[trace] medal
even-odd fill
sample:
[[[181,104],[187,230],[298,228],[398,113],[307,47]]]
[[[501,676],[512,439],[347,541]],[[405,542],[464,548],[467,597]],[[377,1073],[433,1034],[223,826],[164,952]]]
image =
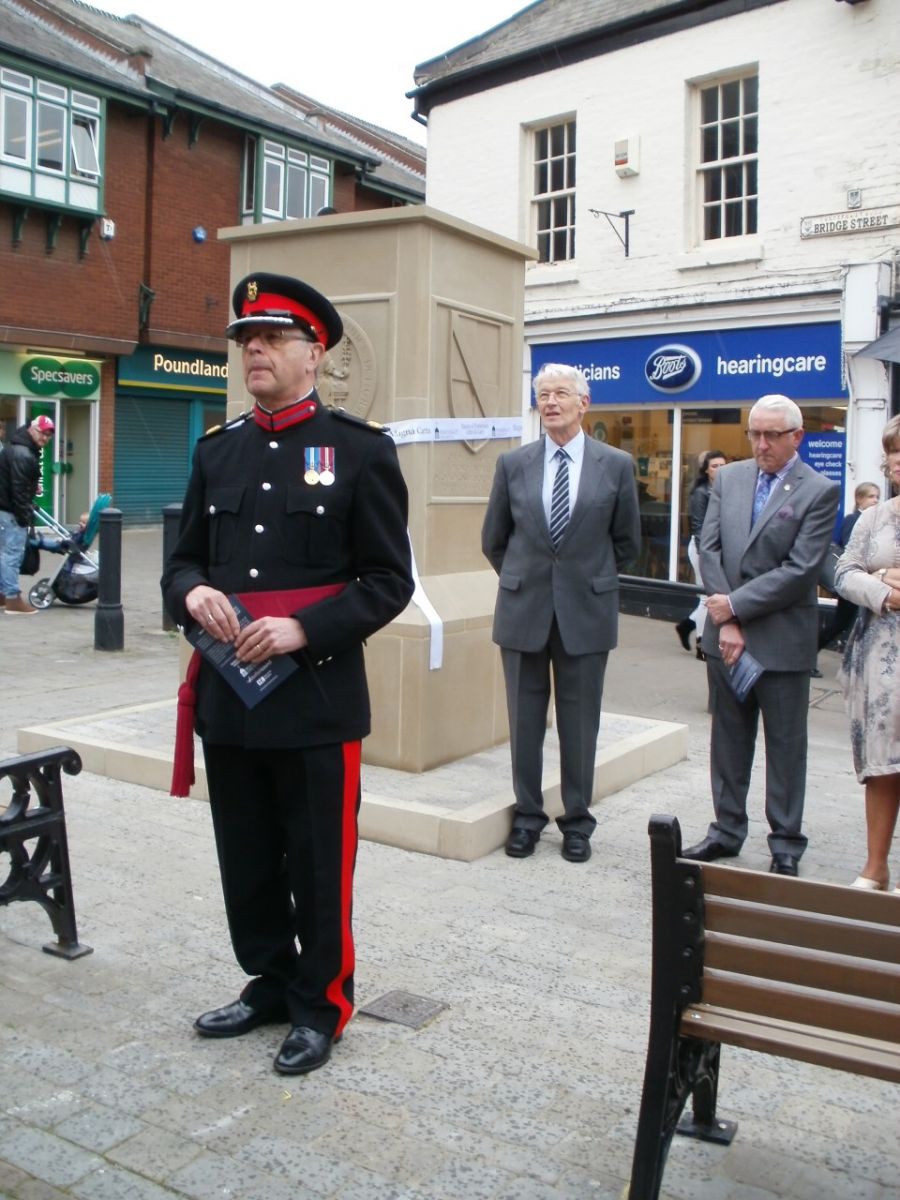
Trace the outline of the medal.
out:
[[[333,447],[306,446],[304,450],[305,472],[303,478],[308,485],[314,485],[321,484],[325,486],[331,486],[335,480],[334,464],[335,452]]]

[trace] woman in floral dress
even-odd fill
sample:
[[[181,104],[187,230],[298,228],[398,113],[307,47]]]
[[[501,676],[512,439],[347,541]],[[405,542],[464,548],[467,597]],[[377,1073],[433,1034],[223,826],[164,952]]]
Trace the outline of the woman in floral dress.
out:
[[[867,861],[852,886],[870,890],[885,890],[890,886],[888,858],[900,807],[900,597],[900,415],[886,424],[882,438],[888,474],[895,494],[891,500],[863,511],[854,528],[851,539],[835,570],[835,586],[840,595],[860,607],[860,614],[847,642],[841,674],[849,717],[853,760],[858,779],[864,784],[867,837]],[[893,890],[900,896],[900,885]]]

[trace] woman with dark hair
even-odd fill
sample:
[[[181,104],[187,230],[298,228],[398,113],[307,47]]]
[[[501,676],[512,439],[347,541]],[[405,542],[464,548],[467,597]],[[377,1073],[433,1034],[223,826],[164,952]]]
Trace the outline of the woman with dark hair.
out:
[[[893,417],[884,428],[882,439],[887,471],[895,496],[883,503],[864,510],[856,522],[849,543],[835,569],[835,586],[840,595],[860,607],[860,614],[850,634],[844,656],[841,675],[850,722],[851,747],[858,780],[864,784],[867,837],[867,860],[852,886],[869,890],[887,890],[890,884],[888,860],[900,805],[900,617],[900,416]]]
[[[709,501],[710,492],[717,470],[726,463],[726,456],[719,450],[714,449],[701,453],[698,463],[698,472],[691,489],[688,505],[691,534],[688,545],[688,557],[694,572],[696,585],[703,587],[699,569],[699,538]],[[693,612],[675,626],[676,632],[685,650],[690,650],[690,633],[696,629],[696,655],[701,661],[705,657],[700,647],[706,616],[706,597],[701,595]]]

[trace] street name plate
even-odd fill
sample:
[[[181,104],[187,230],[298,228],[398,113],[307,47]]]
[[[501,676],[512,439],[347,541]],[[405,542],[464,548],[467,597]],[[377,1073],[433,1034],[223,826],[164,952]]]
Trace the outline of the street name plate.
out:
[[[358,1012],[383,1020],[402,1024],[415,1029],[421,1028],[440,1012],[448,1007],[446,1003],[423,997],[399,990],[395,990],[360,1008]]]

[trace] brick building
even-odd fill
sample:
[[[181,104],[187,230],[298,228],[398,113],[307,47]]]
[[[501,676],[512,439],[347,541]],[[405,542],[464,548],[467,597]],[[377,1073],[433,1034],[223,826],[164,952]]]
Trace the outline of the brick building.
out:
[[[900,145],[896,136],[897,69],[900,58],[900,6],[891,0],[544,0],[416,69],[415,105],[428,124],[427,204],[538,247],[540,260],[527,267],[523,405],[532,437],[538,432],[529,392],[530,372],[549,360],[582,365],[593,387],[585,431],[632,451],[643,497],[644,543],[639,574],[661,581],[691,579],[686,557],[688,492],[701,450],[714,447],[735,458],[749,454],[744,432],[749,405],[764,392],[787,392],[803,406],[807,436],[801,453],[843,482],[846,508],[852,507],[854,483],[880,477],[880,433],[892,405],[889,368],[882,359],[861,354],[897,311],[897,265],[900,254]]]
[[[0,415],[11,427],[44,410],[57,420],[56,442],[46,453],[43,504],[62,521],[74,522],[100,491],[110,491],[126,522],[158,521],[162,505],[182,498],[195,438],[224,414],[227,369],[223,330],[229,317],[229,250],[216,237],[218,228],[271,220],[316,219],[321,209],[348,211],[422,202],[424,193],[424,151],[405,138],[321,106],[297,91],[265,88],[140,18],[116,18],[75,0],[0,0],[0,392]]]

